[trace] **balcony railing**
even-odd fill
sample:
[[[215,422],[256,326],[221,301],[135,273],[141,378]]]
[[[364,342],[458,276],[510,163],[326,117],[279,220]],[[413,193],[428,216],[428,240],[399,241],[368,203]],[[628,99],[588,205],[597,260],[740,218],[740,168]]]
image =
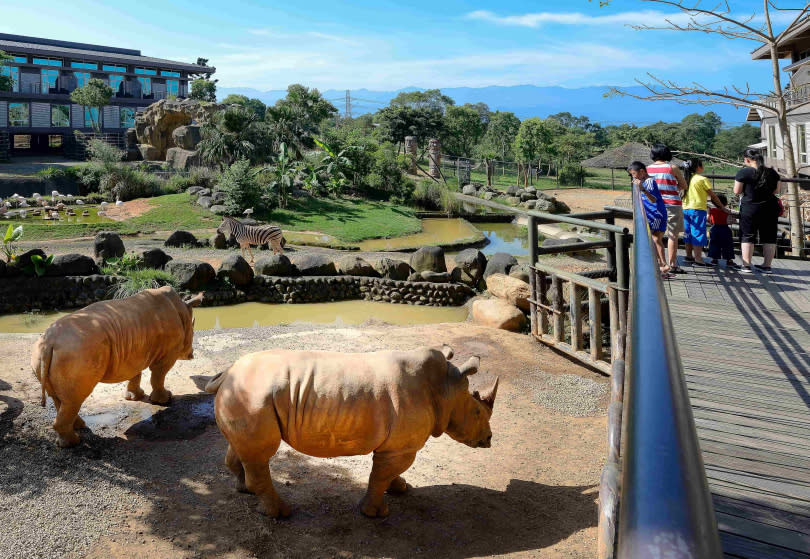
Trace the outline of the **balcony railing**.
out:
[[[782,91],[785,99],[786,106],[788,110],[810,102],[810,84],[805,84],[792,88],[788,88]],[[763,98],[763,101],[770,106],[775,109],[777,105],[777,97],[773,95]]]

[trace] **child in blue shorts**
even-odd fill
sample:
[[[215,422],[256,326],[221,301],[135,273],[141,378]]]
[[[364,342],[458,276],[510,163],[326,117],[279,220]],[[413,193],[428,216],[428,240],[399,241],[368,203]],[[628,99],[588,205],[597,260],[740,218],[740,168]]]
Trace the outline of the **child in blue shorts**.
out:
[[[667,263],[664,250],[663,237],[667,224],[667,214],[664,202],[655,179],[649,176],[643,162],[635,161],[628,168],[628,172],[632,178],[632,184],[642,192],[641,197],[647,220],[655,245],[661,273],[664,280],[674,277]]]

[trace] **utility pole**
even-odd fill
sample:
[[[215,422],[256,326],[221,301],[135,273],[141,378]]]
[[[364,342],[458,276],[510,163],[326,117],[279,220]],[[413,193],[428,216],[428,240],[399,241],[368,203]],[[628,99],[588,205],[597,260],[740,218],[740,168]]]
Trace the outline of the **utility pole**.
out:
[[[344,118],[348,119],[352,118],[351,107],[351,98],[350,91],[348,88],[345,93],[345,103]]]

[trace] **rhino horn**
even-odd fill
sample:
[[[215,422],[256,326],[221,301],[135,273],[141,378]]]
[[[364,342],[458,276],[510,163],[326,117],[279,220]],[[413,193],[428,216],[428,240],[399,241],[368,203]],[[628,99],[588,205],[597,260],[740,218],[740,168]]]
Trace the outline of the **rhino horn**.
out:
[[[454,354],[454,353],[452,349],[449,345],[443,344],[441,351],[447,360],[451,360]]]
[[[499,377],[496,377],[493,385],[484,395],[480,397],[481,402],[491,409],[493,409],[495,399],[497,392],[499,381]]]
[[[203,300],[204,294],[205,293],[201,292],[196,295],[184,301],[185,304],[190,308],[196,307],[200,305]]]
[[[459,372],[462,377],[475,374],[478,370],[480,363],[480,359],[478,356],[474,356],[469,359],[459,368]]]

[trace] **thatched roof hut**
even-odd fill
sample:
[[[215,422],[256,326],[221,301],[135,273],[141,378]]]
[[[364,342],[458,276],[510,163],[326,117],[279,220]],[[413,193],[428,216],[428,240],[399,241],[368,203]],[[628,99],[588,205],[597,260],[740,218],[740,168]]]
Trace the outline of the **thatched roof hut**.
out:
[[[650,147],[640,143],[630,142],[618,147],[607,150],[599,155],[581,162],[581,166],[587,168],[607,168],[611,169],[611,186],[615,189],[614,169],[620,169],[625,170],[633,161],[640,161],[646,165],[653,163],[650,157]],[[674,157],[671,163],[679,165],[684,162]]]

